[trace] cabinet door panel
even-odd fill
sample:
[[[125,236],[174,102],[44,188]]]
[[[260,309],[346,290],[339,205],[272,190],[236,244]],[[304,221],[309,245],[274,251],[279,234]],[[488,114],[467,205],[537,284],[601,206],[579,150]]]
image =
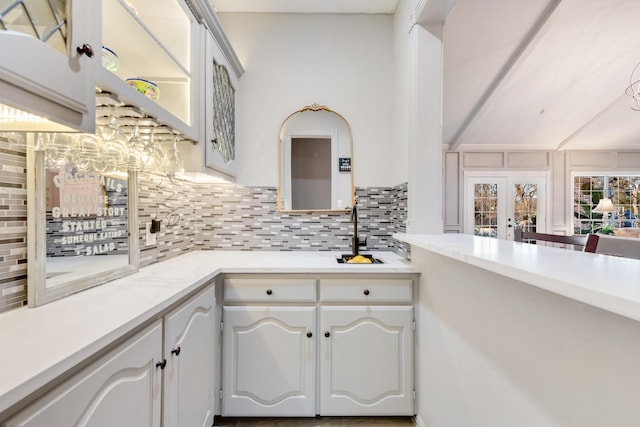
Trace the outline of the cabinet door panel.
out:
[[[165,345],[164,352],[167,362],[164,372],[164,426],[209,426],[213,425],[214,409],[214,398],[215,366],[214,361],[215,289],[211,287],[165,317]]]
[[[100,43],[99,34],[95,31],[98,16],[94,2],[71,0],[67,18],[68,26],[67,56],[30,35],[12,31],[0,31],[0,50],[5,58],[12,58],[0,64],[0,101],[29,112],[37,114],[73,128],[90,132],[95,131],[95,71],[100,64]],[[85,44],[92,46],[94,50],[93,58],[78,53],[76,48]]]
[[[53,390],[6,424],[8,426],[70,426],[110,427],[117,426],[160,427],[161,376],[155,364],[161,360],[162,336],[162,321],[157,321],[154,325]]]
[[[400,307],[340,306],[340,307],[321,307],[321,346],[320,351],[321,415],[413,415],[413,395],[412,306]]]
[[[223,415],[266,416],[315,416],[315,339],[313,335],[315,328],[315,307],[224,307],[223,380]]]

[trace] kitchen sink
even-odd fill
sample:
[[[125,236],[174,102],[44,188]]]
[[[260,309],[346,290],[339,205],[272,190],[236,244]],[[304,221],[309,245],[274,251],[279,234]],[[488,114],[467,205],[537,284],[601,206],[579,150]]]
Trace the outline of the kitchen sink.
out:
[[[350,259],[354,257],[354,255],[352,254],[343,254],[340,256],[341,257],[336,259],[337,262],[343,264],[347,264]],[[360,255],[371,260],[371,264],[383,264],[384,262],[378,258],[374,258],[373,255],[369,254],[358,254]],[[361,265],[364,263],[352,263],[357,265]]]

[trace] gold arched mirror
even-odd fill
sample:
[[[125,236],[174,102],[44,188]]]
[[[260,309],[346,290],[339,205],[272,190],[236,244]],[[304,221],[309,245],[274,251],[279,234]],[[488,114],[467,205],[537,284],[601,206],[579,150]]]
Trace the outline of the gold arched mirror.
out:
[[[288,116],[281,125],[279,136],[279,182],[277,207],[279,211],[342,211],[351,209],[355,200],[353,181],[352,135],[349,124],[343,116],[323,105],[313,104],[296,111]]]

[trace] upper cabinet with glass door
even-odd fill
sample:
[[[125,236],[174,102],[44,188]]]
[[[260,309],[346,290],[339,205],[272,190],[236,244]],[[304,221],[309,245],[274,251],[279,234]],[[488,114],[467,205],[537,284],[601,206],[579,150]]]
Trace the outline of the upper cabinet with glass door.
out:
[[[28,112],[51,120],[41,123],[2,120],[1,130],[48,130],[75,129],[93,132],[95,127],[95,65],[100,59],[100,37],[96,30],[99,18],[98,2],[82,0],[1,0],[0,5],[0,48],[3,58],[0,62],[0,104]]]
[[[163,124],[183,134],[186,139],[198,140],[200,136],[196,118],[198,111],[198,88],[201,68],[199,51],[203,51],[203,30],[192,13],[182,0],[102,0],[102,42],[103,66],[97,75],[98,89],[107,92],[121,103],[134,106]]]
[[[236,155],[236,143],[235,139],[236,91],[241,76],[244,70],[227,40],[215,15],[210,15],[211,22],[207,22],[207,27],[219,30],[207,31],[205,35],[204,78],[203,92],[205,95],[202,103],[203,113],[202,131],[204,135],[203,143],[182,148],[185,158],[185,168],[188,174],[197,176],[203,173],[207,176],[213,176],[227,181],[235,179],[237,162]]]

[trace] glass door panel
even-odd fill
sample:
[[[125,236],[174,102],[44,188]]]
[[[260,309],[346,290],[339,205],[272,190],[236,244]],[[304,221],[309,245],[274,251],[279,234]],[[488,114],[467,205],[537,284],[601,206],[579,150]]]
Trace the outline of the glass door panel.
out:
[[[538,185],[534,183],[516,183],[511,185],[512,195],[510,208],[512,212],[507,219],[508,223],[507,238],[513,240],[513,228],[521,228],[526,231],[536,232],[538,218],[537,211]],[[512,221],[513,226],[510,225]]]
[[[60,0],[46,1],[44,0],[21,0],[17,1],[0,1],[0,30],[8,30],[15,31],[27,34],[48,44],[63,54],[67,55],[66,42],[67,38],[66,21],[66,0]]]
[[[488,237],[497,237],[498,233],[497,220],[497,216],[499,208],[498,193],[498,185],[495,183],[476,183],[474,186],[474,223],[473,234]]]
[[[467,176],[465,180],[466,189],[465,206],[465,232],[474,235],[504,239],[513,240],[514,228],[522,228],[528,231],[545,231],[545,211],[546,207],[545,198],[546,176],[525,176]]]

